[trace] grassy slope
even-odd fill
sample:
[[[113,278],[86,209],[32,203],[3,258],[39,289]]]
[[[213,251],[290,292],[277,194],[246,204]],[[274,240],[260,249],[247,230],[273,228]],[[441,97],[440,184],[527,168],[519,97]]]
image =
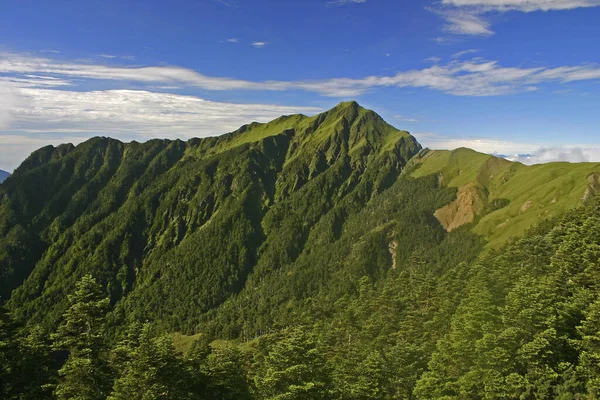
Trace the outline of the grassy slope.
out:
[[[245,144],[259,141],[272,136],[278,135],[287,130],[294,129],[297,135],[311,135],[311,140],[317,144],[331,137],[331,132],[336,130],[344,117],[348,118],[350,112],[355,111],[357,115],[357,120],[370,128],[374,126],[368,123],[375,119],[379,119],[381,131],[375,132],[369,132],[369,138],[377,141],[383,151],[391,149],[401,137],[406,137],[410,136],[408,132],[399,130],[388,124],[372,111],[362,108],[355,101],[350,102],[342,102],[332,109],[326,112],[310,117],[299,114],[283,116],[267,123],[260,123],[254,122],[244,126],[234,132],[223,136],[223,140],[214,148],[213,153],[220,153]],[[368,138],[362,138],[354,148],[367,143]],[[360,125],[356,128],[360,131]]]
[[[541,220],[553,217],[566,210],[583,205],[583,196],[590,185],[589,176],[600,173],[600,164],[590,163],[571,164],[567,163],[553,163],[530,166],[511,162],[467,149],[462,148],[452,151],[431,151],[419,160],[421,166],[411,176],[417,177],[440,173],[445,184],[458,188],[468,184],[478,184],[485,188],[488,194],[487,202],[496,199],[506,199],[511,202],[505,207],[484,215],[474,226],[473,231],[483,235],[489,240],[489,246],[495,248],[505,243],[509,237],[523,234],[527,229]]]

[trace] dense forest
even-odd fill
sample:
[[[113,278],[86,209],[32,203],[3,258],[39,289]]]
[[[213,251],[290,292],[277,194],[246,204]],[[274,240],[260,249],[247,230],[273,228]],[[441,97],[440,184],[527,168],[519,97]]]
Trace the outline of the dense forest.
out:
[[[525,190],[514,183],[529,173],[526,167],[463,151],[447,157],[425,151],[409,133],[396,130],[374,113],[349,102],[314,117],[286,116],[266,124],[251,124],[218,138],[124,144],[108,138],[96,138],[77,146],[44,147],[31,155],[0,187],[0,398],[5,399],[474,399],[596,399],[600,394],[600,208],[595,199],[597,166],[574,167],[571,175],[544,170],[558,180],[567,175],[572,183],[549,192],[548,179],[535,185],[548,199],[549,211],[521,206],[517,191],[536,191],[532,181]],[[526,233],[508,239],[480,228],[510,217],[517,223],[530,225]],[[461,223],[448,227],[438,211],[447,209],[445,217],[461,215]],[[465,186],[478,195],[464,200]]]

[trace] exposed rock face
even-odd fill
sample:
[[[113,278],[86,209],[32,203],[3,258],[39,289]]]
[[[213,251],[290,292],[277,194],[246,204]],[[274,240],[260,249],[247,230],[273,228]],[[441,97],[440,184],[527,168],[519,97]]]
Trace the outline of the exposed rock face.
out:
[[[445,229],[449,232],[463,225],[473,222],[476,216],[482,212],[485,206],[485,193],[483,189],[476,184],[470,183],[461,187],[458,191],[456,200],[449,204],[437,210],[434,215],[440,222]]]
[[[586,203],[597,194],[600,189],[600,174],[591,174],[588,176],[588,180],[589,184],[582,198],[585,204]]]
[[[398,242],[394,240],[395,241],[391,241],[388,246],[388,249],[391,255],[392,261],[392,269],[396,269],[396,251],[398,246]]]
[[[533,204],[534,203],[530,200],[528,200],[521,206],[519,211],[521,215],[522,214],[526,212],[530,209]]]

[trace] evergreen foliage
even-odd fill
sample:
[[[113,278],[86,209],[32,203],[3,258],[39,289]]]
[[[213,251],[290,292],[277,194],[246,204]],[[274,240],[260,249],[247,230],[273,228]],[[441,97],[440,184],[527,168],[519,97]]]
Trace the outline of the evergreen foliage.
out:
[[[57,331],[53,336],[54,341],[53,346],[55,350],[64,350],[68,352],[68,358],[58,372],[60,379],[54,391],[55,398],[59,400],[64,399],[90,400],[105,399],[108,393],[109,373],[109,367],[104,356],[103,330],[105,316],[108,310],[109,298],[102,298],[102,289],[90,275],[85,275],[76,285],[76,290],[74,294],[69,296],[70,308],[65,312],[63,321],[59,326]]]
[[[0,188],[0,399],[229,399],[233,400],[523,398],[596,399],[600,394],[600,209],[589,196],[596,190],[593,175],[585,179],[586,205],[546,221],[540,213],[537,226],[494,251],[474,230],[480,220],[446,232],[433,213],[457,199],[457,188],[475,176],[484,191],[491,188],[490,171],[512,171],[510,165],[479,155],[462,150],[455,153],[409,162],[421,149],[416,140],[355,103],[345,103],[316,117],[286,116],[267,124],[251,124],[218,138],[124,144],[111,139],[96,138],[77,146],[44,147],[31,155]],[[490,198],[482,209],[482,221],[512,210],[517,196],[503,180],[506,197]],[[173,335],[193,345],[176,347]]]

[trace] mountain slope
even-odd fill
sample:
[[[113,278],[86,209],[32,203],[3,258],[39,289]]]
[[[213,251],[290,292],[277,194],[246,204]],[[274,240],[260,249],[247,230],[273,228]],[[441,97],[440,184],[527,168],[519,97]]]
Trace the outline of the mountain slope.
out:
[[[322,313],[332,313],[341,299],[359,294],[362,277],[381,287],[404,276],[406,282],[436,279],[454,266],[477,258],[485,238],[493,248],[538,222],[583,203],[582,196],[593,197],[597,189],[596,166],[560,164],[528,167],[465,149],[453,151],[423,151],[414,137],[387,124],[380,116],[350,101],[313,117],[300,115],[284,116],[266,124],[252,123],[223,136],[183,141],[156,140],[126,144],[109,138],[95,138],[79,145],[46,146],[32,154],[0,188],[0,297],[19,318],[53,329],[67,305],[65,294],[71,292],[77,279],[89,272],[104,285],[114,307],[110,320],[115,334],[129,320],[151,320],[165,330],[185,333],[208,332],[214,337],[249,339],[309,315],[317,302]],[[418,282],[407,294],[422,287]]]
[[[0,170],[0,183],[1,183],[7,178],[10,176],[10,173],[6,172],[7,171]]]
[[[353,103],[344,103],[325,113],[310,118],[302,116],[283,117],[268,124],[252,124],[228,135],[185,142],[162,140],[125,144],[108,138],[94,138],[78,146],[45,147],[32,154],[14,173],[14,178],[1,188],[0,219],[0,263],[3,277],[0,283],[0,294],[6,299],[14,289],[8,304],[19,316],[51,326],[66,306],[65,296],[82,274],[91,273],[103,281],[119,312],[138,315],[145,314],[163,322],[169,329],[191,330],[202,315],[242,289],[249,274],[258,268],[259,259],[272,270],[294,261],[302,251],[312,229],[337,204],[346,200],[359,210],[373,196],[389,187],[411,157],[422,149],[413,137],[388,125],[377,115]]]
[[[512,162],[489,155],[478,153],[468,149],[459,149],[452,151],[428,151],[414,159],[421,166],[411,174],[415,177],[437,174],[442,182],[449,186],[458,188],[458,197],[455,202],[437,211],[436,216],[447,229],[454,229],[460,226],[473,223],[473,232],[482,235],[489,240],[489,247],[500,247],[510,236],[520,236],[529,228],[542,220],[554,217],[567,210],[586,204],[599,191],[600,164],[592,163],[571,164],[567,163],[553,163],[530,166]]]
[[[97,357],[111,363],[141,354],[140,374],[160,363],[159,358],[134,351],[142,328],[147,346],[154,342],[172,362],[157,369],[157,378],[191,374],[189,383],[172,381],[172,393],[189,392],[190,397],[262,399],[297,394],[296,388],[324,388],[321,398],[358,399],[441,398],[593,398],[599,380],[597,335],[600,318],[598,297],[600,212],[595,199],[598,188],[598,165],[561,163],[528,167],[462,148],[451,152],[423,150],[414,137],[387,124],[376,114],[351,101],[317,116],[288,115],[266,124],[253,123],[221,137],[179,141],[159,140],[126,144],[109,138],[95,138],[79,145],[47,146],[33,153],[0,188],[0,332],[10,345],[0,349],[13,384],[7,389],[31,388],[33,397],[16,394],[7,398],[40,398],[38,388],[57,382],[60,357],[50,351],[47,336],[86,310],[90,296],[72,296],[77,282],[93,284],[93,305],[110,300],[108,315],[94,315],[106,341]],[[88,371],[91,377],[121,383],[123,369],[118,363],[111,376]],[[170,336],[187,355],[185,360],[170,346]],[[70,299],[84,299],[65,314]],[[153,342],[151,331],[168,336]],[[21,331],[11,318],[26,323]],[[512,233],[523,237],[507,241]]]

